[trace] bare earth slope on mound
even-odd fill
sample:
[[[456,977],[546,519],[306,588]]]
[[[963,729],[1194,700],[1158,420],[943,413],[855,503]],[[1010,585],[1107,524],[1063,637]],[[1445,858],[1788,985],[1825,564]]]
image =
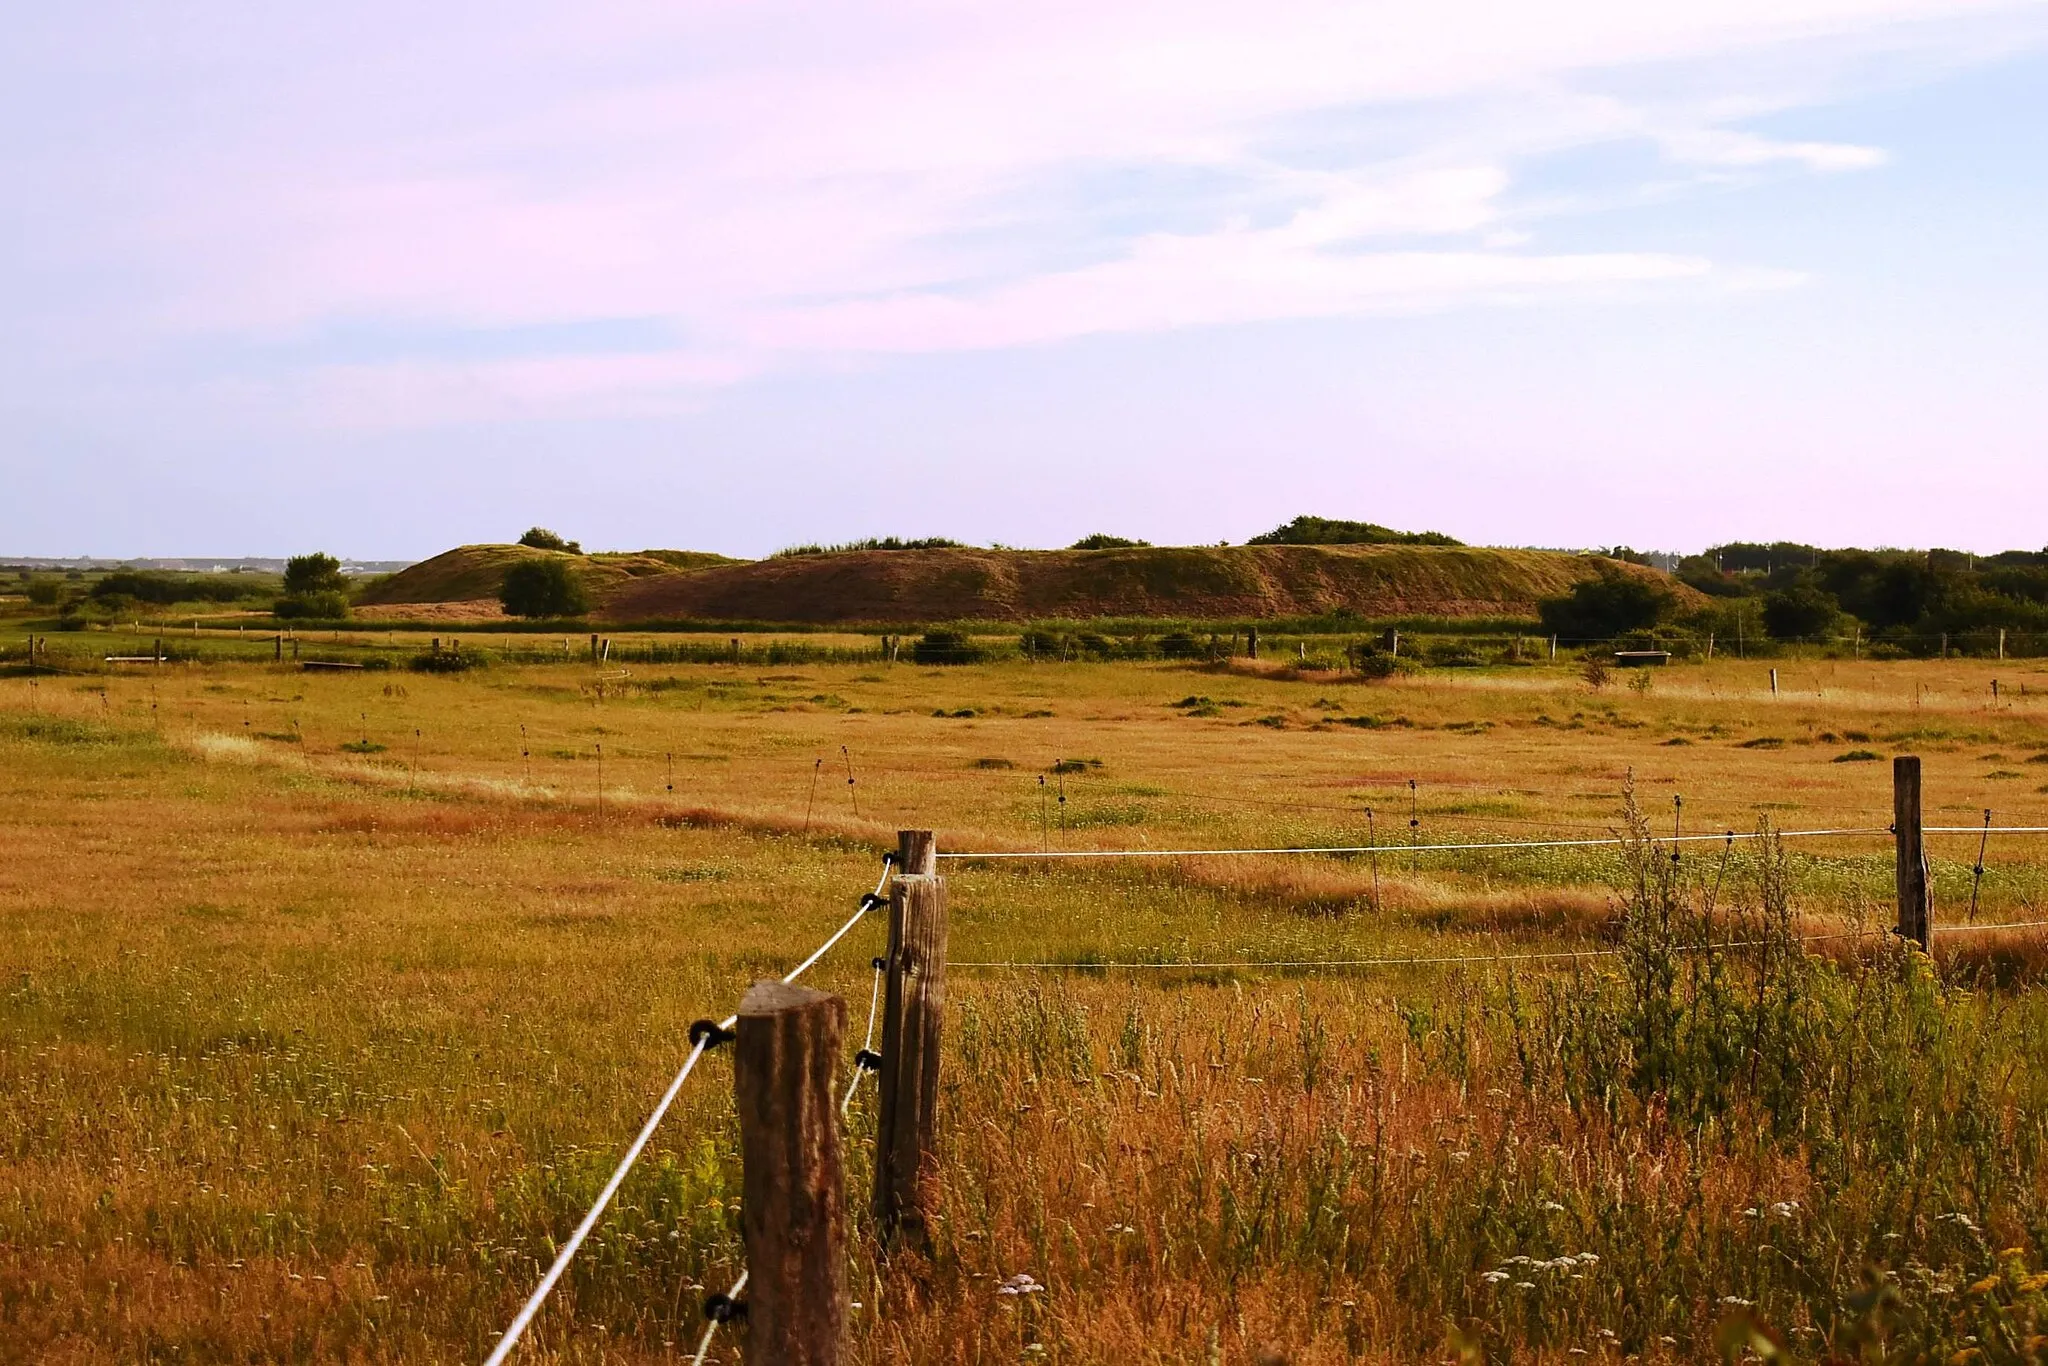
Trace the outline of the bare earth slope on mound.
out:
[[[1534,615],[1537,602],[1607,568],[1648,576],[1655,571],[1559,552],[1402,546],[1243,546],[1074,551],[998,551],[967,549],[855,552],[787,557],[625,582],[605,595],[599,614],[608,621],[728,620],[895,624],[941,621],[1119,617],[1258,618],[1318,615],[1347,609],[1368,616],[1420,615],[1458,617]]]
[[[497,598],[508,568],[528,559],[558,558],[569,562],[593,600],[601,600],[624,584],[640,577],[681,574],[707,567],[741,563],[711,553],[680,551],[653,551],[576,555],[518,545],[464,545],[412,566],[370,587],[358,601],[368,607],[408,604],[464,603]]]

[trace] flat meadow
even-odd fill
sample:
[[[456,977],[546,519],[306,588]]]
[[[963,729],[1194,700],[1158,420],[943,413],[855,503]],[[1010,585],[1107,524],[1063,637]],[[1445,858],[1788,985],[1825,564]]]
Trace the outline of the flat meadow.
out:
[[[951,937],[939,1209],[929,1250],[876,1259],[856,1197],[851,1357],[860,1361],[1268,1362],[1699,1359],[2034,1361],[2048,1349],[2048,928],[1995,929],[2048,919],[2048,836],[1978,836],[1932,836],[1938,936],[1931,959],[1891,940],[1890,756],[1923,755],[1930,826],[2048,826],[2048,670],[2036,661],[1720,660],[1586,682],[1576,664],[1425,671],[1380,682],[1278,663],[678,664],[503,663],[461,672],[302,669],[223,646],[206,661],[0,676],[0,1362],[477,1361],[488,1351],[688,1050],[687,1027],[803,957],[851,913],[901,828],[933,828],[945,853],[1370,848],[1379,852],[948,861]],[[726,1060],[717,1053],[690,1083],[515,1360],[672,1361],[694,1349],[703,1299],[740,1271],[737,1140]],[[846,996],[857,1044],[884,924],[871,916],[806,980]],[[874,1108],[861,1090],[848,1113],[850,1190],[865,1191]],[[1629,844],[1433,851],[1416,846],[1610,838]],[[1652,843],[1759,827],[1827,837]],[[743,1328],[716,1340],[712,1360],[744,1359]]]

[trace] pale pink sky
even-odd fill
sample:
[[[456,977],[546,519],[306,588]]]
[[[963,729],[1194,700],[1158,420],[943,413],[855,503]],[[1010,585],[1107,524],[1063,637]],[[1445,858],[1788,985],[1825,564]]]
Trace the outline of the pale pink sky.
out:
[[[754,554],[791,541],[892,533],[1055,545],[1100,528],[1162,541],[1239,539],[1300,511],[1442,528],[1475,541],[1688,546],[1739,536],[1994,547],[2045,543],[2041,307],[2048,6],[1959,0],[1279,4],[357,6],[313,15],[242,3],[60,6],[25,15],[0,67],[6,176],[0,323],[0,553],[280,553],[316,542],[356,556],[412,555],[549,521],[595,545],[685,544]]]

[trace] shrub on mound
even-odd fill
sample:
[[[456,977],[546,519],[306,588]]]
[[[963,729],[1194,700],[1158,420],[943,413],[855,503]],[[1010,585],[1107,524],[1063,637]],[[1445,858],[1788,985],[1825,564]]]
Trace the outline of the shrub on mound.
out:
[[[579,616],[589,609],[588,595],[567,562],[557,558],[539,558],[520,562],[507,570],[500,591],[500,601],[509,614],[532,619],[558,618]]]

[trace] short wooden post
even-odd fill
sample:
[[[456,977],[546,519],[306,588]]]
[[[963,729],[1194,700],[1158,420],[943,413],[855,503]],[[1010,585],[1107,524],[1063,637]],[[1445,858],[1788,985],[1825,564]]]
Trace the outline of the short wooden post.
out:
[[[935,832],[928,830],[901,830],[899,834],[899,842],[894,867],[897,875],[934,876],[937,871],[936,859],[937,849]]]
[[[892,882],[879,1083],[880,1098],[873,1207],[878,1232],[885,1244],[903,1235],[924,1244],[936,1194],[933,1183],[947,940],[945,881],[927,871],[904,872]],[[930,831],[905,831],[899,838],[899,856],[905,869],[920,870],[935,867],[936,841]]]
[[[283,658],[283,650],[284,638],[282,632],[278,632],[274,638],[274,662],[281,662]]]
[[[1777,696],[1779,692],[1778,671],[1774,666],[1770,671],[1770,690],[1773,697]]]
[[[593,662],[598,661],[599,641],[599,637],[597,633],[591,633],[589,637],[589,647],[590,657]]]
[[[1397,629],[1390,632],[1390,657],[1398,659],[1400,650],[1400,633]]]
[[[747,1260],[747,1359],[797,1366],[836,1366],[841,1361],[847,1300],[842,1153],[833,1089],[846,1017],[845,1002],[826,993],[770,980],[755,983],[742,1000],[735,1033],[734,1082],[743,1164],[741,1224]]]
[[[1929,872],[1924,846],[1921,792],[1921,762],[1918,756],[1900,756],[1894,759],[1894,822],[1896,855],[1897,933],[1927,950],[1933,918]]]
[[[1997,657],[2002,662],[2006,657],[2006,640],[2007,632],[2006,628],[1998,628]]]
[[[1247,654],[1249,658],[1256,660],[1259,656],[1259,636],[1256,628],[1252,627],[1247,629]]]
[[[1715,638],[1714,633],[1709,632],[1707,637],[1705,657],[1709,661],[1713,659]]]
[[[1549,662],[1553,663],[1556,661],[1558,646],[1558,637],[1554,633],[1549,640]]]

